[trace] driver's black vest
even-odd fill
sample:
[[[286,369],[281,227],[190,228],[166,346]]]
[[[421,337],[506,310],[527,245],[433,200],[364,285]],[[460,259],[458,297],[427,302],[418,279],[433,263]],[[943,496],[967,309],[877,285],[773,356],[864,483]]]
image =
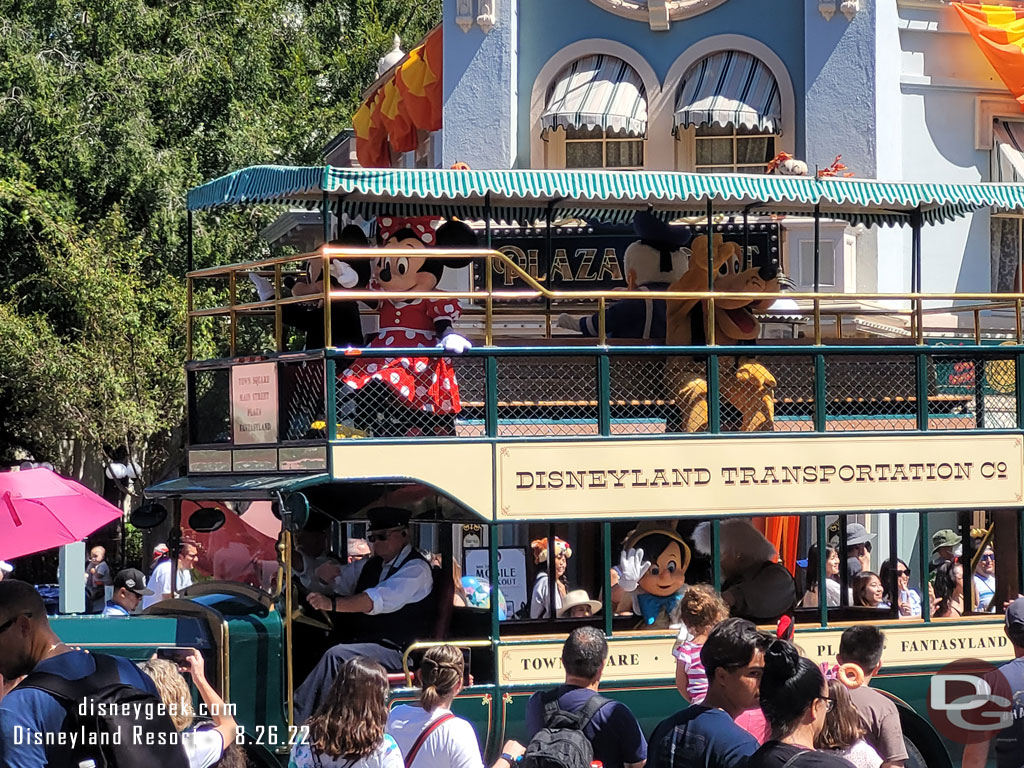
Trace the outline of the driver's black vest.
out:
[[[395,612],[375,615],[353,614],[351,642],[375,642],[403,648],[416,640],[433,639],[437,614],[436,595],[433,587],[429,595],[417,602],[407,604]],[[356,585],[356,595],[378,585],[382,581],[383,561],[380,557],[371,557],[360,573]],[[392,571],[393,575],[417,560],[426,561],[413,547],[409,556]]]

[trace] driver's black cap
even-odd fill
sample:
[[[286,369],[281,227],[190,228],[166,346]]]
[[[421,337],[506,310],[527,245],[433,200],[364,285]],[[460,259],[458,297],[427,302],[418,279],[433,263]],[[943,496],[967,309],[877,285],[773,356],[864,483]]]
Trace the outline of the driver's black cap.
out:
[[[369,531],[375,531],[384,530],[408,525],[411,516],[409,511],[403,509],[392,507],[378,507],[368,511],[369,525]]]

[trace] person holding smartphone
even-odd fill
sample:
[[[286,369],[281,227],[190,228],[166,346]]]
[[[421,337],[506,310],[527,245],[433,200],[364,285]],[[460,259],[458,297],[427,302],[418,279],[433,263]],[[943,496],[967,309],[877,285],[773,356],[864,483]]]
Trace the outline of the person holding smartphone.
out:
[[[156,657],[140,665],[154,682],[161,698],[171,712],[172,721],[181,734],[190,768],[209,768],[219,761],[228,747],[234,743],[238,728],[229,708],[205,677],[205,662],[200,652],[194,649],[159,649]],[[199,693],[211,723],[197,723],[190,691],[181,671],[189,674]]]

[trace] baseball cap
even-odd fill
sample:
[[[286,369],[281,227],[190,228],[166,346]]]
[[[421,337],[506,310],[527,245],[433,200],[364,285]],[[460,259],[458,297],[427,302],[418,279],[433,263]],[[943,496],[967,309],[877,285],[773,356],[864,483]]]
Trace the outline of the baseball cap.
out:
[[[962,543],[962,537],[958,535],[952,529],[943,529],[936,532],[932,535],[932,551],[933,555],[940,547],[954,547]]]
[[[1018,633],[1024,633],[1024,597],[1019,597],[1009,604],[1005,611],[1005,620],[1007,628]]]
[[[10,573],[14,571],[14,566],[10,563],[4,560],[0,560],[0,570],[4,573]]]
[[[146,582],[144,574],[140,570],[131,568],[119,571],[116,575],[114,579],[113,587],[115,591],[123,587],[129,591],[140,596],[148,596],[155,593],[146,587]]]
[[[876,538],[876,534],[868,533],[866,529],[862,524],[856,523],[851,523],[847,525],[846,536],[847,534],[846,543],[847,547],[870,542]],[[834,535],[830,543],[834,546],[838,546],[839,537]]]

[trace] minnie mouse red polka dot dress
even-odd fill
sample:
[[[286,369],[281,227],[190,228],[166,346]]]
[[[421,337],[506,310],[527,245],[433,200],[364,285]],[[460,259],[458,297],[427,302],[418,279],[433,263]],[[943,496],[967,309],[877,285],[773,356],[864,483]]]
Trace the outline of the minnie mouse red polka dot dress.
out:
[[[387,385],[401,401],[409,407],[432,413],[454,414],[462,410],[456,374],[449,359],[405,356],[396,358],[366,358],[358,360],[343,372],[342,379],[345,384],[356,391],[371,381],[380,381]],[[370,341],[369,349],[409,348],[433,346],[436,340],[435,321],[447,319],[454,324],[461,314],[457,301],[453,299],[419,299],[400,303],[384,301],[379,308],[380,330],[377,336]]]

